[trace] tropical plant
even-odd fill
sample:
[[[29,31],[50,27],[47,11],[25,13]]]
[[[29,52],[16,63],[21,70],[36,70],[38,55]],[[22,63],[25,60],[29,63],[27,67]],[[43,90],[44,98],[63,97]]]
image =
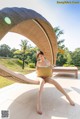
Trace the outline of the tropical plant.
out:
[[[72,60],[72,64],[76,66],[79,66],[80,68],[80,48],[76,48],[78,49],[75,49],[75,51],[71,53]]]
[[[64,44],[63,46],[64,40],[65,39],[60,39],[60,36],[64,34],[63,30],[62,29],[61,31],[59,27],[54,27],[54,31],[56,35],[57,40],[58,48],[62,48],[62,50],[65,46]]]
[[[59,30],[61,29],[59,27],[55,27],[54,30],[56,35],[58,47],[57,59],[56,64],[60,66],[62,66],[66,61],[65,57],[64,59],[64,55],[65,49],[64,51],[65,45],[62,43],[64,43],[64,39],[60,39],[60,36],[63,35],[63,30]]]
[[[10,48],[8,45],[4,44],[3,43],[0,47],[0,56],[3,57],[10,57],[11,53]]]
[[[22,51],[21,56],[22,57],[20,57],[23,62],[22,69],[24,69],[25,62],[26,58],[26,50],[28,50],[28,41],[26,40],[21,40],[21,45],[20,43],[21,49],[21,53]]]

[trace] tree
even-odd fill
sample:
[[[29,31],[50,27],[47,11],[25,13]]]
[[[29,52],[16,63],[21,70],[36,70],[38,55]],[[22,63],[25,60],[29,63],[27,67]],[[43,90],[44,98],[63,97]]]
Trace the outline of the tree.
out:
[[[24,65],[26,57],[26,50],[28,50],[28,41],[26,40],[21,40],[21,45],[20,43],[22,53],[21,54],[21,58],[23,62],[22,69],[24,69]]]
[[[54,31],[56,35],[57,40],[58,48],[62,48],[62,49],[66,46],[63,45],[64,41],[64,39],[60,39],[60,36],[64,34],[62,29],[61,31],[59,27],[54,27]]]
[[[27,63],[35,63],[36,65],[36,54],[39,49],[38,47],[33,47],[31,48],[30,49],[28,55],[30,59],[31,60],[27,60],[30,62]]]
[[[32,47],[31,45],[27,45],[27,46],[24,52],[23,53],[23,49],[25,49],[21,47],[21,50],[17,50],[14,52],[14,56],[15,58],[19,58],[22,62],[24,57],[24,63],[23,63],[21,64],[24,64],[25,63],[25,65],[26,63],[28,67],[29,65],[30,64],[34,64],[35,66],[36,62],[36,52],[39,50],[38,47]],[[20,44],[20,46],[24,46],[21,44]],[[22,66],[23,69],[23,65],[22,65]],[[23,54],[24,53],[24,56]]]
[[[65,57],[66,61],[64,65],[67,66],[68,66],[72,65],[72,61],[71,52],[67,49],[69,48],[65,48],[64,59]]]
[[[80,48],[76,48],[78,49],[75,49],[75,51],[71,53],[72,60],[72,64],[76,66],[80,66]]]
[[[10,57],[13,58],[14,56],[14,52],[16,52],[18,50],[14,48],[12,50],[11,48],[11,53]]]
[[[24,54],[28,48],[28,41],[26,40],[21,40],[21,45],[20,43],[21,49],[23,52]]]
[[[30,54],[30,49],[32,48],[30,44],[29,45],[27,40],[21,40],[21,45],[20,43],[21,49],[22,50],[16,50],[14,53],[14,57],[16,58],[20,58],[18,59],[22,60],[22,69],[24,69],[25,63],[28,64],[30,62],[32,62],[32,58],[30,56],[31,52]],[[32,56],[32,55],[31,54],[31,56]]]
[[[0,56],[5,57],[10,57],[11,53],[10,49],[11,49],[8,45],[4,44],[0,46]]]
[[[64,57],[64,53],[65,49],[64,51],[65,45],[63,44],[64,40],[65,39],[60,39],[60,36],[63,35],[63,30],[60,30],[59,27],[55,27],[54,30],[56,35],[58,47],[57,59],[56,64],[60,66],[62,66],[66,61],[66,59]]]

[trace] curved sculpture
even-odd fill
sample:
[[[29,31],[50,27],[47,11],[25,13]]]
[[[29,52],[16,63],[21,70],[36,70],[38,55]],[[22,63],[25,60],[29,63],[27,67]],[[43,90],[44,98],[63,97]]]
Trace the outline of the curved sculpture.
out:
[[[15,32],[23,35],[24,36],[25,36],[34,42],[40,49],[41,50],[43,51],[48,60],[50,60],[51,63],[54,64],[56,63],[57,45],[57,43],[55,34],[52,27],[48,21],[42,16],[36,12],[30,9],[22,8],[12,7],[14,8],[5,8],[1,10],[0,11],[0,39],[4,37],[5,34],[7,34],[7,32]]]

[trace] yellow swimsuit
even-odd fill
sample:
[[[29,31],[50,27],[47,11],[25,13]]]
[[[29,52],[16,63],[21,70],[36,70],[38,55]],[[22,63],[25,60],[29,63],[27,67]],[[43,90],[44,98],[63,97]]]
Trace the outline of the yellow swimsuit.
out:
[[[52,75],[52,67],[50,66],[37,66],[37,76],[40,77],[44,77],[45,78],[53,76]]]

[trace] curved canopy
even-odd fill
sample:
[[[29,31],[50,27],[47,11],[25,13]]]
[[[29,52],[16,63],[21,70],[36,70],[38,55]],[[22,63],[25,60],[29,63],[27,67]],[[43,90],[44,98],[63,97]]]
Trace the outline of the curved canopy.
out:
[[[4,35],[8,32],[15,32],[25,36],[34,42],[40,49],[41,50],[43,51],[47,59],[50,60],[51,63],[54,64],[56,63],[57,46],[57,43],[55,34],[52,27],[48,21],[42,16],[36,12],[30,9],[22,8],[12,7],[14,8],[5,8],[1,10],[0,11],[0,39],[4,37]]]

